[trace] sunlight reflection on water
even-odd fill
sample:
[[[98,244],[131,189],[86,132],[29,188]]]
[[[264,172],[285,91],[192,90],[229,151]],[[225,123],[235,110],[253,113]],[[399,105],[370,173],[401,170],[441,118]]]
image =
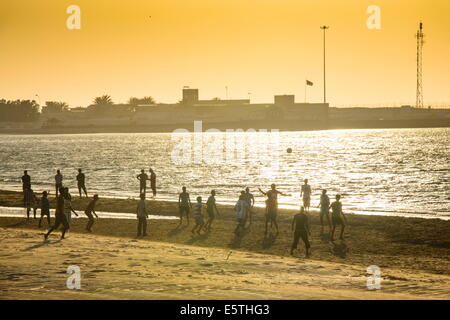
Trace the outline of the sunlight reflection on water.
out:
[[[204,143],[216,139],[220,143],[204,149],[201,163],[175,164],[171,154],[177,144],[170,133],[154,134],[82,134],[60,135],[0,135],[0,188],[5,189],[21,190],[20,177],[24,169],[29,169],[35,191],[49,190],[53,193],[53,178],[56,169],[60,168],[73,195],[77,194],[75,177],[77,168],[85,169],[87,190],[105,196],[137,197],[139,186],[136,176],[142,168],[154,168],[157,175],[158,193],[157,199],[177,201],[181,186],[186,185],[193,200],[199,194],[206,200],[211,189],[216,189],[218,202],[233,204],[244,186],[250,186],[258,205],[264,205],[264,198],[257,190],[258,186],[267,190],[271,183],[276,183],[280,190],[293,196],[279,198],[280,207],[298,208],[300,201],[300,188],[304,178],[308,178],[313,189],[312,206],[317,206],[321,189],[326,187],[331,199],[337,193],[342,194],[343,209],[349,212],[372,214],[414,214],[441,217],[450,215],[450,128],[424,129],[329,130],[325,131],[279,132],[279,141],[271,141],[264,133],[232,133],[234,145],[242,145],[237,149],[245,156],[227,159],[227,146],[225,133],[203,133],[196,136],[205,138]],[[187,138],[194,142],[194,134],[186,134]],[[214,157],[222,161],[211,163]],[[292,148],[292,153],[287,153],[286,148]]]

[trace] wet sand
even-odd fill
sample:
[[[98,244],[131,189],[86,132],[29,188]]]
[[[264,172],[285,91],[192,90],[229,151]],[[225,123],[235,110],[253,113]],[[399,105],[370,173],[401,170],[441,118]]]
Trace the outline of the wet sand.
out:
[[[292,238],[290,227],[293,211],[280,210],[279,219],[280,230],[278,235],[272,232],[264,238],[263,210],[256,209],[254,223],[241,239],[233,235],[235,225],[234,212],[230,207],[220,206],[221,216],[215,221],[212,232],[198,236],[189,232],[193,225],[178,227],[178,220],[149,220],[149,237],[136,240],[136,221],[127,219],[100,219],[93,227],[94,234],[84,232],[86,219],[75,219],[67,240],[59,241],[59,231],[51,235],[48,242],[43,241],[44,228],[37,229],[37,219],[26,222],[24,218],[0,218],[0,236],[2,245],[0,249],[0,297],[12,299],[59,299],[64,298],[105,299],[286,299],[417,299],[450,298],[450,222],[436,219],[347,215],[348,225],[344,241],[330,242],[328,235],[321,235],[317,211],[310,212],[312,231],[312,257],[305,259],[302,243],[293,258],[288,254]],[[136,200],[101,199],[98,204],[98,211],[121,212],[134,212]],[[80,265],[82,272],[82,291],[65,289],[66,267],[73,264]],[[382,273],[382,289],[375,292],[366,289],[367,269],[371,265],[380,266]],[[177,215],[176,203],[149,201],[151,215]],[[21,206],[21,193],[0,191],[0,206]],[[74,197],[75,210],[83,210],[87,200]]]

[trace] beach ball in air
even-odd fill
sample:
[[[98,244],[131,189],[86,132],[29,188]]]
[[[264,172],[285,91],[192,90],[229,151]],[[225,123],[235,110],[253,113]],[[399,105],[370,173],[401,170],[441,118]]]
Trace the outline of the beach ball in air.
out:
[[[287,153],[292,153],[292,149],[291,148],[287,148]]]

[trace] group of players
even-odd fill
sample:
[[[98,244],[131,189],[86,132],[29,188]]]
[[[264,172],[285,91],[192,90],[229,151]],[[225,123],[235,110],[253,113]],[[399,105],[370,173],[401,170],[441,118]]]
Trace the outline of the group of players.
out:
[[[22,178],[21,177],[24,196],[24,205],[26,209],[27,219],[29,221],[31,209],[35,220],[36,218],[37,209],[40,207],[41,215],[38,225],[39,229],[42,225],[42,220],[46,217],[49,229],[43,238],[47,239],[52,232],[62,226],[62,232],[61,239],[64,239],[65,233],[70,229],[71,221],[72,223],[71,214],[74,213],[77,217],[78,215],[72,207],[72,197],[69,192],[69,188],[63,186],[64,177],[58,169],[55,176],[55,195],[56,193],[55,221],[53,226],[50,225],[50,205],[48,197],[49,193],[48,191],[43,191],[41,199],[38,199],[31,186],[31,178],[26,169]],[[96,193],[88,204],[84,212],[88,219],[86,229],[88,232],[92,232],[92,227],[95,221],[94,214],[97,219],[98,217],[95,211],[95,206],[100,197]],[[76,177],[79,194],[82,198],[82,191],[87,198],[88,196],[85,184],[85,175],[82,171],[82,169],[78,169],[78,173]]]
[[[71,213],[78,215],[72,208],[71,197],[68,188],[63,186],[63,177],[59,169],[55,176],[56,205],[54,225],[50,227],[50,208],[47,191],[43,192],[39,202],[31,187],[31,178],[25,170],[22,179],[25,206],[27,210],[27,219],[29,219],[30,211],[33,210],[35,219],[37,208],[41,207],[41,217],[38,223],[41,228],[42,220],[46,216],[50,230],[45,234],[45,239],[62,224],[63,228],[61,238],[63,238],[71,223]],[[216,191],[212,190],[206,202],[207,219],[205,223],[203,212],[204,203],[201,196],[197,197],[195,205],[191,203],[190,196],[184,185],[178,199],[179,214],[180,220],[179,225],[182,225],[184,216],[189,224],[190,211],[194,206],[193,215],[195,223],[191,233],[200,235],[202,231],[209,232],[216,215],[220,215],[216,204]],[[291,248],[291,255],[297,247],[300,239],[304,242],[306,250],[306,257],[310,252],[310,246],[309,237],[311,233],[308,220],[312,190],[306,178],[301,188],[300,196],[303,201],[300,211],[293,217],[292,228],[294,238]],[[319,206],[320,210],[321,233],[324,233],[324,222],[328,223],[331,241],[334,241],[334,234],[337,226],[341,225],[340,239],[343,239],[346,220],[340,200],[341,196],[337,193],[335,202],[331,203],[326,190],[322,190]],[[142,237],[147,235],[147,221],[148,215],[146,203],[146,182],[150,180],[153,196],[156,196],[156,175],[150,167],[150,179],[144,170],[136,177],[140,182],[140,198],[138,202],[136,212],[138,221],[137,236]],[[237,219],[237,224],[234,231],[237,236],[241,236],[251,225],[255,199],[248,186],[240,195],[234,207]],[[271,189],[265,192],[259,188],[260,193],[267,197],[265,201],[265,235],[267,235],[269,226],[271,230],[274,226],[277,235],[278,233],[277,215],[278,211],[278,195],[291,196],[276,189],[276,185],[272,184]],[[94,208],[99,198],[97,193],[88,204],[84,212],[88,219],[86,230],[91,233],[94,222],[94,215],[98,218]],[[79,168],[76,177],[80,198],[83,190],[86,197],[88,196],[85,184],[85,175]],[[331,220],[329,212],[331,208]]]
[[[311,195],[312,191],[307,179],[305,179],[301,189],[301,196],[303,201],[303,205],[299,213],[294,216],[292,223],[292,230],[294,233],[294,238],[291,249],[291,255],[297,247],[300,239],[304,242],[306,250],[306,255],[309,256],[310,245],[309,241],[310,231],[308,220],[308,214],[310,209]],[[319,206],[320,207],[321,235],[324,231],[324,221],[326,221],[329,227],[331,241],[334,241],[334,236],[337,225],[341,226],[340,238],[342,240],[346,223],[346,218],[342,210],[341,196],[337,194],[333,203],[331,203],[326,190],[322,190]],[[191,232],[200,234],[202,230],[209,232],[215,217],[219,212],[217,208],[215,199],[216,191],[212,190],[210,195],[207,200],[206,206],[207,219],[205,223],[202,211],[203,205],[201,196],[197,197],[195,202],[193,216],[195,220],[195,224]],[[237,225],[234,232],[239,237],[252,223],[253,208],[255,201],[254,197],[250,192],[248,186],[239,196],[239,198],[234,207],[236,212],[237,221]],[[267,235],[269,224],[271,229],[275,226],[276,234],[278,234],[278,225],[277,221],[278,207],[278,195],[291,196],[276,189],[276,185],[272,183],[270,191],[265,192],[259,188],[260,192],[267,197],[265,211],[265,235]],[[183,218],[185,215],[188,225],[190,212],[192,205],[189,194],[183,185],[182,191],[179,195],[178,201],[180,221],[180,226],[183,222]],[[146,196],[142,196],[143,202]],[[331,210],[331,220],[330,217],[330,208]]]

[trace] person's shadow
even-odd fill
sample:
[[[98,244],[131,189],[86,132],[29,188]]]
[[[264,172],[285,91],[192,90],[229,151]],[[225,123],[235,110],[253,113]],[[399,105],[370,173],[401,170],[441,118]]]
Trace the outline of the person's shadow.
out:
[[[53,241],[47,240],[42,241],[44,242],[40,242],[36,244],[26,248],[21,251],[30,251],[39,248],[43,246],[57,243],[61,242],[61,239]]]
[[[344,240],[340,240],[340,242],[339,243],[335,241],[331,241],[332,246],[331,250],[332,254],[338,257],[342,258],[346,258],[346,256],[349,250],[347,245]]]
[[[323,243],[329,243],[331,239],[330,236],[330,234],[325,232],[323,232],[320,234],[320,238]]]
[[[249,231],[249,229],[243,228],[239,230],[237,231],[239,232],[234,232],[234,236],[230,244],[230,247],[233,248],[240,248],[242,240]]]
[[[187,225],[177,225],[177,227],[169,231],[167,235],[170,237],[174,236],[180,233],[187,228]]]
[[[274,233],[270,232],[267,235],[266,233],[262,241],[262,247],[263,249],[267,249],[271,247],[275,242],[277,237],[277,234],[272,234]]]
[[[20,226],[28,224],[27,223],[26,219],[25,221],[21,221],[17,222],[4,226],[6,228],[11,228]]]
[[[185,243],[191,245],[198,241],[200,241],[208,239],[210,233],[208,232],[204,233],[198,234],[197,233],[193,234],[191,232],[191,238]]]

